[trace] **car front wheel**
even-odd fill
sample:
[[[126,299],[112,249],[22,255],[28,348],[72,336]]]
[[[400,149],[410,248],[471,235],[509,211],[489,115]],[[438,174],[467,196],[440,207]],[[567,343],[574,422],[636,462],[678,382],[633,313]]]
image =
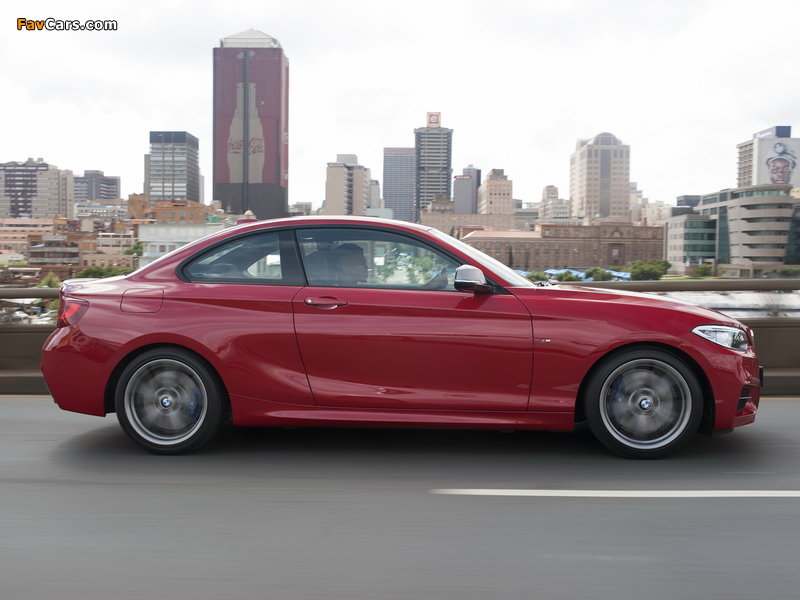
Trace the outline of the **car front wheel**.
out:
[[[586,417],[592,431],[601,443],[618,454],[633,458],[657,458],[673,452],[687,443],[696,432],[702,417],[703,397],[697,378],[689,367],[676,356],[658,349],[637,349],[620,353],[607,359],[593,376],[587,389],[586,402]]]
[[[163,348],[146,351],[129,364],[123,372],[116,389],[115,402],[118,421],[126,434],[142,447],[156,454],[176,454],[195,450],[214,436],[218,430],[225,416],[226,399],[223,389],[210,369],[191,353],[176,348]]]

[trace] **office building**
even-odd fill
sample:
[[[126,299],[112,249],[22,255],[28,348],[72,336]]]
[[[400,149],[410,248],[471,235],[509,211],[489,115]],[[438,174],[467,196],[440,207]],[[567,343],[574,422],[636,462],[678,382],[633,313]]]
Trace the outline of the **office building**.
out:
[[[767,184],[725,190],[701,196],[698,212],[693,215],[680,215],[667,221],[667,260],[673,264],[671,271],[677,273],[691,273],[691,269],[698,264],[714,262],[718,273],[731,277],[759,277],[773,273],[785,265],[800,265],[800,199],[793,196],[794,186]]]
[[[373,187],[369,169],[359,164],[357,156],[350,154],[338,154],[336,162],[328,163],[326,179],[326,191],[324,209],[324,215],[358,215],[363,216],[370,207]]]
[[[470,165],[462,170],[462,175],[454,176],[453,187],[454,212],[458,214],[474,214],[478,212],[477,205],[477,199],[478,189],[481,184],[481,170]]]
[[[564,220],[570,218],[570,202],[566,199],[559,198],[558,187],[551,185],[547,185],[543,190],[538,216],[539,221],[545,221]]]
[[[385,147],[384,152],[383,175],[383,195],[385,208],[392,210],[395,219],[413,222],[415,218],[414,202],[415,184],[415,148],[393,147]]]
[[[213,119],[213,200],[219,201],[226,212],[242,214],[249,210],[259,219],[282,217],[288,213],[288,101],[289,69],[288,60],[277,40],[261,32],[251,29],[223,39],[219,48],[214,48]]]
[[[717,222],[708,216],[695,213],[690,213],[675,216],[667,220],[665,236],[665,252],[666,260],[671,264],[670,273],[685,275],[691,275],[694,269],[701,264],[714,264],[716,260],[716,242],[717,236],[716,232]]]
[[[570,157],[570,195],[572,202],[572,216],[584,218],[590,223],[600,219],[630,222],[629,206],[630,202],[630,148],[610,133],[604,132],[591,139],[578,141],[575,153]]]
[[[444,195],[447,199],[451,198],[452,172],[452,138],[453,130],[441,127],[441,113],[427,113],[427,126],[415,129],[415,193],[414,208],[415,212],[414,221],[419,222],[421,212],[432,203],[437,195]]]
[[[477,197],[478,207],[478,213],[483,214],[514,214],[513,183],[504,173],[504,169],[492,169],[478,189]]]
[[[35,160],[31,158],[24,162],[9,162],[0,164],[0,218],[22,218],[45,219],[59,216],[69,219],[74,218],[74,179],[72,171],[59,169],[55,166],[47,163],[41,158]]]
[[[195,202],[200,202],[199,143],[198,138],[186,131],[150,131],[150,153],[145,156],[145,173],[144,192],[148,196],[150,207],[159,202],[173,200],[189,200]]]
[[[101,203],[114,201],[120,199],[120,178],[117,176],[105,176],[103,171],[95,170],[86,170],[83,176],[74,176],[74,198],[77,203],[81,203],[96,202]]]

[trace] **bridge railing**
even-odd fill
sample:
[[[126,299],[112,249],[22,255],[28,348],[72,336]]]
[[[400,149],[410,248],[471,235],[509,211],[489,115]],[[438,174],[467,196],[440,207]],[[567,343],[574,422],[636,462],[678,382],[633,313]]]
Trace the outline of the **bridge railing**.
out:
[[[767,395],[800,395],[800,318],[788,317],[749,317],[737,319],[755,331],[755,347],[765,371],[765,384],[763,392]],[[47,394],[48,392],[39,368],[41,349],[45,341],[54,328],[53,324],[0,324],[0,394],[22,395],[27,394]],[[603,287],[646,292],[707,291],[800,291],[800,279],[771,279],[733,280],[685,280],[614,282],[569,282],[564,285],[582,285],[590,287]],[[58,290],[53,288],[0,288],[0,299],[39,298],[58,298]]]

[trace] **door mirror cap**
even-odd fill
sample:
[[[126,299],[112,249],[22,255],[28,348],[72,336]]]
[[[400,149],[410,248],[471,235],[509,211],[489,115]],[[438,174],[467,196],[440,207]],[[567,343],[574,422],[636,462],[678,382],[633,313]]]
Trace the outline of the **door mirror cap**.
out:
[[[493,287],[488,283],[484,274],[480,269],[471,265],[461,265],[455,270],[454,287],[460,291],[466,291],[476,293],[493,293]]]

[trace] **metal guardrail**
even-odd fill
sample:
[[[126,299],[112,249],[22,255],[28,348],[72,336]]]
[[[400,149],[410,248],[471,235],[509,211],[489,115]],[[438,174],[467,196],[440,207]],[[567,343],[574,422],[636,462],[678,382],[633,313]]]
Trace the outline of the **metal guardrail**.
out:
[[[786,317],[738,318],[754,330],[756,350],[765,371],[765,382],[764,393],[770,395],[800,395],[800,318]],[[41,347],[54,328],[53,324],[0,324],[0,394],[44,394],[48,393],[39,369]],[[570,282],[563,285],[578,285],[649,292],[700,291],[789,291],[800,290],[800,279],[759,279],[741,280],[707,279],[701,280]],[[38,298],[49,299],[58,297],[59,290],[54,288],[0,288],[0,299]]]

